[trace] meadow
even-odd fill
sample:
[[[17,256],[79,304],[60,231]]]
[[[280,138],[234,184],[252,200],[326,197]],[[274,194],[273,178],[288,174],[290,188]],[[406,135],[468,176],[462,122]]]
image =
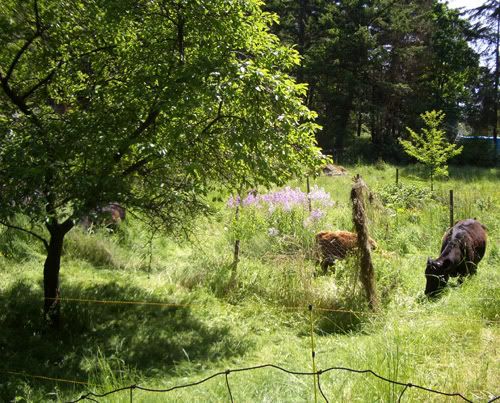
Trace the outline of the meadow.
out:
[[[57,331],[45,327],[42,318],[43,249],[27,235],[0,228],[0,401],[30,402],[75,400],[88,391],[100,393],[135,384],[159,390],[194,382],[221,371],[271,363],[296,372],[312,372],[311,339],[315,340],[315,369],[335,367],[370,370],[386,378],[461,395],[474,402],[485,402],[500,394],[500,172],[499,168],[450,167],[450,179],[438,181],[432,194],[418,166],[399,167],[399,186],[395,185],[395,166],[380,162],[374,165],[350,165],[346,176],[323,176],[311,179],[312,213],[304,201],[305,180],[294,181],[285,188],[243,195],[236,220],[235,196],[215,193],[211,199],[214,215],[198,220],[189,236],[171,236],[151,232],[131,213],[115,233],[97,228],[89,233],[75,227],[66,240],[61,270],[62,328]],[[161,402],[170,401],[315,402],[313,377],[289,374],[272,367],[215,377],[200,385],[164,393],[133,390],[134,402]],[[315,261],[313,239],[317,230],[353,230],[350,196],[353,176],[359,173],[373,192],[373,203],[368,206],[370,236],[379,244],[373,256],[381,308],[375,313],[369,310],[357,274],[356,256],[337,262],[334,273],[322,274]],[[431,301],[424,297],[426,258],[438,256],[442,235],[449,225],[448,190],[455,190],[454,219],[476,218],[488,228],[487,254],[479,265],[478,274],[459,287],[454,280],[438,299]],[[453,402],[462,400],[412,388],[390,384],[368,373],[333,370],[321,375],[321,390],[331,402]],[[128,389],[97,400],[108,402],[130,402]],[[234,266],[234,241],[240,240],[239,263]],[[317,401],[325,401],[316,388]]]

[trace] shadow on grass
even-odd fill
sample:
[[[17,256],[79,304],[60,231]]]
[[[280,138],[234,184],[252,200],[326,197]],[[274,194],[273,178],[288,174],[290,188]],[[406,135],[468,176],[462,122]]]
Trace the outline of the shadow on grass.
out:
[[[492,182],[500,180],[500,172],[498,169],[464,165],[458,166],[449,164],[449,180],[459,180],[466,183],[471,183],[484,180]],[[404,182],[405,178],[413,180],[421,180],[423,185],[427,184],[430,188],[430,181],[428,178],[428,172],[426,168],[423,164],[411,164],[400,168],[401,181]],[[437,183],[438,184],[446,182],[446,179],[438,178]]]
[[[233,335],[229,326],[215,326],[194,311],[196,307],[165,307],[141,305],[119,305],[82,303],[63,301],[62,312],[63,324],[59,331],[50,330],[44,325],[41,313],[42,295],[28,284],[21,282],[0,294],[0,373],[0,401],[12,401],[27,382],[43,396],[54,391],[54,382],[12,375],[6,375],[6,371],[20,372],[32,375],[83,381],[87,381],[90,373],[99,372],[99,358],[104,358],[112,371],[130,369],[141,378],[175,371],[175,365],[185,361],[212,361],[243,354],[248,347],[241,339]],[[137,300],[147,300],[148,296],[141,290],[131,285],[125,287],[115,284],[96,286],[84,290],[65,287],[63,297],[72,298],[110,300],[123,300],[125,296],[133,296]],[[58,387],[63,394],[86,390],[85,386],[77,386],[59,382]]]
[[[362,332],[364,327],[369,321],[371,314],[369,310],[363,294],[360,292],[353,293],[346,294],[341,298],[337,299],[336,306],[332,306],[330,311],[326,310],[322,311],[319,309],[316,313],[316,322],[315,327],[317,335],[328,335],[337,334],[341,335],[352,334]]]
[[[338,334],[342,335],[360,332],[367,319],[365,314],[345,312],[330,312],[326,313],[323,313],[316,323],[316,334],[328,336],[326,335]]]

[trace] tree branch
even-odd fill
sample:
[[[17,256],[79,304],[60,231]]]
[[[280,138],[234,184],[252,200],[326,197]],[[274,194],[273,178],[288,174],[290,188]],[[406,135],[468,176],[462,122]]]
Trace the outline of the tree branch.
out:
[[[41,20],[40,17],[38,5],[38,0],[34,0],[34,5],[35,21],[37,32],[41,32],[42,30]]]
[[[24,44],[19,50],[14,57],[14,58],[11,63],[5,77],[2,81],[8,82],[11,77],[14,70],[17,64],[24,53],[29,47],[33,42],[35,40],[42,35],[43,31],[44,30],[38,30],[37,28],[37,30],[33,35],[32,37],[28,38]]]
[[[51,81],[55,74],[57,69],[59,69],[64,63],[61,59],[57,64],[47,75],[24,94],[20,97],[23,101],[30,96],[39,88],[47,84]],[[79,58],[87,56],[105,50],[109,50],[113,49],[117,47],[116,45],[106,45],[91,50],[83,53],[76,57]]]
[[[217,116],[201,131],[201,133],[205,133],[206,132],[216,123],[221,119],[221,115],[223,103],[222,99],[219,103],[217,112]]]
[[[114,159],[115,162],[119,162],[126,153],[135,140],[145,131],[152,125],[154,124],[160,112],[159,109],[152,108],[148,114],[146,118],[137,128],[127,139],[122,145],[117,153],[115,154]]]
[[[55,68],[50,71],[48,75],[41,80],[30,89],[24,94],[19,97],[23,100],[23,101],[30,96],[39,88],[44,85],[49,83],[52,79],[54,76],[56,71],[63,63],[64,62],[60,61]]]
[[[0,221],[0,224],[5,226],[8,228],[19,230],[19,231],[27,233],[31,235],[42,242],[47,250],[48,250],[49,245],[47,241],[41,236],[32,231],[18,226],[12,225],[2,221]]]
[[[33,116],[33,114],[26,104],[23,98],[14,92],[14,91],[10,86],[7,78],[2,76],[0,71],[0,82],[3,89],[8,98],[12,101],[12,103],[18,107],[25,115],[29,116]]]
[[[139,160],[124,170],[121,175],[123,176],[127,176],[135,172],[148,163],[151,159],[151,157],[146,157],[144,158]]]

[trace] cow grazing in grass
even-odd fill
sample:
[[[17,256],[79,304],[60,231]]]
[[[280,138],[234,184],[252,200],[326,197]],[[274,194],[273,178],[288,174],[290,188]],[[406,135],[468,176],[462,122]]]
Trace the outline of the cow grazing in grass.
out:
[[[447,283],[449,277],[459,277],[459,283],[461,283],[465,277],[476,273],[477,265],[481,260],[485,253],[487,236],[484,225],[473,219],[468,219],[456,222],[454,226],[447,230],[443,237],[440,257],[434,260],[428,257],[426,271],[425,269],[426,282],[425,295],[436,295]]]
[[[90,214],[83,217],[80,222],[84,229],[88,230],[95,226],[105,227],[111,230],[116,231],[120,223],[125,219],[126,215],[126,211],[124,207],[117,203],[108,203],[101,207],[98,207],[91,212]]]
[[[316,234],[316,243],[317,251],[322,270],[326,273],[329,267],[334,264],[335,260],[340,259],[344,259],[347,255],[358,247],[358,239],[356,233],[345,231],[323,231]],[[376,249],[376,244],[374,240],[370,238],[369,242],[373,250]]]

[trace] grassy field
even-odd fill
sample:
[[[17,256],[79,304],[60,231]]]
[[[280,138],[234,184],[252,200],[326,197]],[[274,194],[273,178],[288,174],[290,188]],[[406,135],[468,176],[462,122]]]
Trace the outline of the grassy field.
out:
[[[451,168],[450,179],[438,182],[432,195],[428,183],[419,179],[419,167],[400,167],[400,187],[394,187],[395,167],[382,163],[372,166],[348,166],[347,176],[317,178],[311,183],[331,194],[332,205],[323,204],[319,196],[316,217],[300,206],[287,210],[243,206],[237,223],[234,208],[227,207],[227,197],[214,197],[215,214],[209,219],[201,219],[189,239],[175,240],[157,233],[151,242],[151,234],[136,220],[128,219],[114,235],[102,230],[90,235],[76,228],[67,237],[61,272],[63,326],[58,332],[46,328],[41,319],[43,254],[40,246],[22,234],[0,229],[0,401],[71,401],[90,391],[101,393],[135,384],[148,388],[163,389],[198,381],[220,371],[271,363],[296,372],[312,372],[311,334],[315,344],[317,370],[338,367],[373,371],[386,378],[451,393],[458,393],[475,402],[485,402],[500,394],[500,173],[499,169]],[[377,315],[368,310],[361,285],[357,282],[356,257],[337,263],[335,271],[321,276],[313,258],[312,240],[316,230],[353,229],[349,196],[352,175],[360,173],[376,197],[368,209],[371,235],[379,245],[373,256],[381,307]],[[230,401],[229,389],[235,402],[312,402],[315,398],[313,377],[285,373],[274,367],[217,376],[202,384],[165,393],[133,390],[133,402],[195,401]],[[459,286],[454,283],[434,302],[424,298],[426,257],[437,257],[442,236],[449,223],[448,196],[452,188],[455,196],[455,220],[475,217],[488,227],[489,239],[486,256],[479,265],[478,275]],[[391,384],[366,373],[332,370],[320,375],[321,390],[331,402],[396,402],[404,390],[401,401],[424,402],[462,401],[457,397],[447,397],[417,389]],[[130,402],[129,389],[96,400],[108,402]],[[240,262],[234,275],[233,248],[235,238],[241,239]],[[306,190],[304,181],[289,185]],[[317,388],[318,401],[324,400]],[[149,304],[123,303],[137,301]]]

